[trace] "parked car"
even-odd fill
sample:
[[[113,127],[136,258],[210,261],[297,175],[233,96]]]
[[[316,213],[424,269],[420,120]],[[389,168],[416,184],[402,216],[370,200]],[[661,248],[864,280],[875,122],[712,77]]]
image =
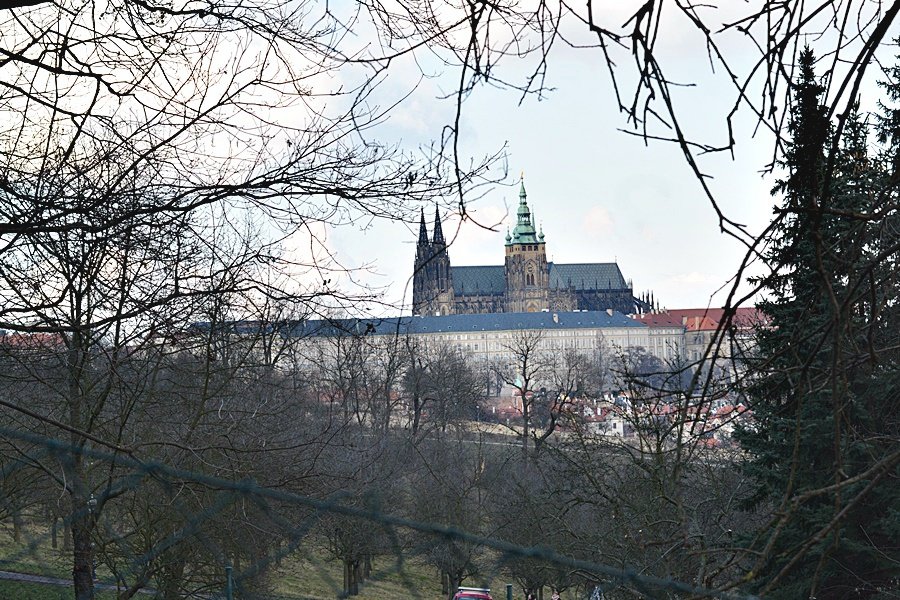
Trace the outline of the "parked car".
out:
[[[489,588],[459,587],[452,600],[492,600]]]

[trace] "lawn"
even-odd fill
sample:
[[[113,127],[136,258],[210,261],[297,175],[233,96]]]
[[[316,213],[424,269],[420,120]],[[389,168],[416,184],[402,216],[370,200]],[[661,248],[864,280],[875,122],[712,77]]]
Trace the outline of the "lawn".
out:
[[[14,541],[11,531],[4,528],[0,530],[0,570],[14,571],[56,577],[69,578],[72,572],[71,559],[71,552],[62,552],[62,534],[59,539],[60,549],[52,549],[49,534],[44,530],[29,527],[25,529],[19,542]]]
[[[302,549],[282,559],[279,565],[271,569],[268,579],[273,596],[287,599],[313,599],[330,600],[338,597],[342,589],[342,566],[339,561],[327,560],[318,552],[303,551]],[[378,557],[373,564],[372,575],[360,586],[359,600],[437,599],[442,597],[440,578],[435,569],[414,558],[400,561],[394,556]],[[49,536],[45,531],[31,527],[20,542],[14,542],[10,530],[0,528],[0,570],[14,571],[63,578],[71,577],[71,554],[51,547]],[[54,600],[71,598],[71,589],[41,584],[0,581],[0,599],[13,598],[17,600]],[[505,600],[505,584],[509,582],[503,575],[495,574],[490,578],[495,600]],[[100,600],[114,599],[116,594],[107,592],[97,595]],[[97,570],[101,581],[109,579],[101,568]],[[478,586],[480,582],[470,581],[464,584]],[[520,590],[516,589],[516,598],[520,597]]]
[[[25,582],[0,580],[0,598],[13,600],[72,600],[74,596],[71,588],[67,587]],[[116,596],[114,592],[96,592],[95,600],[115,600]]]
[[[359,600],[396,600],[400,598],[415,598],[432,599],[441,597],[440,579],[435,570],[416,561],[404,561],[400,567],[396,560],[389,557],[383,557],[374,561],[372,576],[360,586]],[[342,589],[342,565],[336,561],[326,561],[314,558],[294,556],[285,559],[280,567],[273,571],[271,578],[275,593],[290,596],[307,596],[325,599],[336,598]]]
[[[310,556],[297,552],[282,559],[280,565],[272,570],[269,579],[273,593],[288,598],[314,598],[329,599],[336,598],[342,589],[342,566],[340,562],[326,560],[318,556]],[[0,528],[0,570],[64,578],[71,577],[71,552],[61,550],[62,539],[60,535],[60,548],[52,549],[49,535],[45,530],[35,527],[27,527],[19,542],[14,542],[10,529]],[[396,559],[389,557],[374,561],[372,576],[361,587],[359,600],[395,600],[399,598],[441,598],[440,579],[434,570],[415,561],[404,561],[399,568]],[[14,582],[0,580],[0,599],[12,598],[24,600],[54,600],[71,597],[71,590],[43,584]],[[102,568],[98,568],[98,575],[101,581],[108,579]],[[116,597],[107,593],[97,597],[103,599]]]

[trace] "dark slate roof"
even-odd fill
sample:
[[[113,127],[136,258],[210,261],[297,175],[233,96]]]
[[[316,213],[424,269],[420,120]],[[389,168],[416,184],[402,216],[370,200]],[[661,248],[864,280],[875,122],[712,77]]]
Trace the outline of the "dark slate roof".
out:
[[[491,294],[503,294],[505,290],[505,277],[504,266],[459,266],[451,267],[451,274],[455,296],[461,296]]]
[[[550,288],[555,289],[572,287],[577,290],[593,290],[624,289],[628,287],[617,263],[589,263],[561,264],[549,262]],[[505,271],[502,265],[490,266],[452,266],[451,271],[455,296],[462,296],[505,293]]]
[[[628,286],[619,268],[617,263],[593,263],[565,264],[549,263],[550,289],[567,288],[572,287],[577,290],[591,290],[624,289]]]
[[[553,330],[613,327],[646,328],[644,324],[617,312],[595,311],[578,311],[574,312],[503,313],[450,315],[444,316],[421,316],[375,319],[346,319],[331,321],[312,320],[297,324],[292,335],[335,335],[340,332],[371,335],[405,333],[416,334],[485,331],[498,331],[528,329],[537,330]]]
[[[495,331],[529,329],[554,330],[611,327],[633,327],[642,328],[646,326],[620,313],[601,311],[569,312],[503,313],[453,315],[442,316],[412,317],[411,333],[461,332],[472,331]]]

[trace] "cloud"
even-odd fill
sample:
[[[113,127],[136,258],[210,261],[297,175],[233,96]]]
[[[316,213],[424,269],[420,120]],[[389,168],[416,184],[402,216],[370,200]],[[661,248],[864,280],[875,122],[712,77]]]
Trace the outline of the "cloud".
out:
[[[588,234],[595,235],[607,235],[613,231],[613,221],[607,207],[597,205],[590,208],[584,216],[582,222],[582,227]]]
[[[666,278],[665,283],[670,284],[695,284],[716,282],[718,278],[709,273],[707,273],[696,271],[692,271],[687,273],[679,273]]]
[[[502,264],[504,259],[503,247],[507,226],[513,222],[505,207],[500,205],[486,205],[477,207],[469,207],[468,212],[472,220],[464,222],[457,230],[460,221],[449,217],[444,223],[444,232],[452,241],[450,250],[452,263],[458,265]]]

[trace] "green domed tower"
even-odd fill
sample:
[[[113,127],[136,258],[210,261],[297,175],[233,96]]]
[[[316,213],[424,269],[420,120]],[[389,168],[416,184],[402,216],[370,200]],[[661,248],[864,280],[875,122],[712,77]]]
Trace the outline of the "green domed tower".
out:
[[[506,312],[538,312],[549,308],[549,269],[543,232],[538,232],[535,227],[533,215],[527,203],[527,196],[523,179],[520,184],[519,205],[517,211],[517,222],[512,232],[507,234],[505,248]]]

